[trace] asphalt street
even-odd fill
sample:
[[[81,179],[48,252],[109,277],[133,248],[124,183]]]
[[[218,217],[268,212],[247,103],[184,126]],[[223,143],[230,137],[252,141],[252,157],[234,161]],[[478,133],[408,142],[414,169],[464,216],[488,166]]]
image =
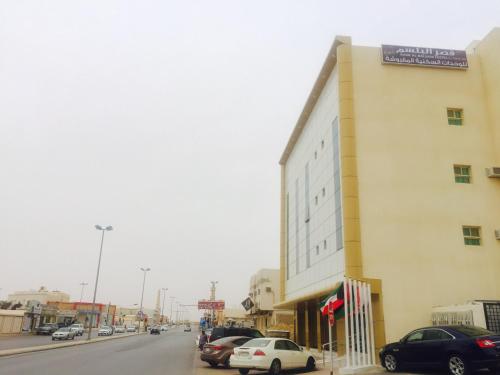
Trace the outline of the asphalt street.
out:
[[[20,348],[43,345],[47,345],[61,342],[65,342],[65,340],[57,341],[59,340],[53,341],[52,340],[50,335],[38,335],[24,334],[26,335],[14,336],[6,336],[0,337],[0,350]],[[85,332],[83,336],[76,336],[75,341],[87,340],[87,332]],[[97,329],[92,331],[92,338],[97,337]]]
[[[80,346],[19,355],[10,357],[0,358],[0,374],[5,375],[98,375],[102,374],[111,375],[115,374],[124,375],[192,375],[195,345],[196,332],[186,333],[179,329],[174,329],[159,335],[141,335]]]

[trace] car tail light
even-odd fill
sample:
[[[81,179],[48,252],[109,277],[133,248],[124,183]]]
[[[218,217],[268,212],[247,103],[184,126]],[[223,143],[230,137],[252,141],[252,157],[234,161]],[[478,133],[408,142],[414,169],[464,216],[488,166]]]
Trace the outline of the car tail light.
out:
[[[261,350],[259,349],[255,351],[254,356],[263,356],[267,355]]]
[[[217,346],[213,346],[212,349],[218,351],[222,350],[223,348],[223,346],[219,345],[215,345]]]
[[[488,339],[476,339],[476,342],[480,348],[492,348],[496,346],[494,342]]]

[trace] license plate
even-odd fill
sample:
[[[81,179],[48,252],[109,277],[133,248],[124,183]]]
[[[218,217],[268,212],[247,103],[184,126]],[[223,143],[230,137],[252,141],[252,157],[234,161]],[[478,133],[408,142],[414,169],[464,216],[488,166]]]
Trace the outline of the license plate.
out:
[[[239,352],[238,356],[243,357],[249,357],[249,352]]]
[[[205,348],[204,351],[206,353],[208,353],[212,351],[208,348]]]

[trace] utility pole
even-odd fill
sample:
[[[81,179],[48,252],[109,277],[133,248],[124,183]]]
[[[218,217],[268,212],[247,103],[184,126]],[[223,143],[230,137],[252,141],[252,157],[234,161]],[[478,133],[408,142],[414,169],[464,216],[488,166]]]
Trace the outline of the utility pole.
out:
[[[161,324],[163,324],[164,316],[164,312],[165,298],[165,294],[167,290],[168,292],[168,288],[162,288],[163,294],[163,300],[161,312]]]
[[[81,289],[80,302],[82,302],[83,298],[84,287],[89,284],[85,282],[81,282],[80,285],[81,285]]]

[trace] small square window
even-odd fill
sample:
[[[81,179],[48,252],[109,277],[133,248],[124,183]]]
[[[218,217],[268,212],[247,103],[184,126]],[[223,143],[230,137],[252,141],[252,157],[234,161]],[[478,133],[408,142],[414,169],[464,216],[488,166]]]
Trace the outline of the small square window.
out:
[[[271,291],[271,287],[266,287],[266,293],[271,293],[272,289]]]
[[[324,140],[322,140],[321,143],[321,147],[323,150],[324,146]]]
[[[455,182],[458,183],[470,183],[471,181],[471,168],[470,166],[462,165],[454,165],[454,170]]]
[[[315,196],[315,204],[318,205],[318,196]]]
[[[462,226],[463,232],[465,246],[466,245],[478,246],[481,245],[480,228],[481,227],[473,226]]]
[[[447,110],[448,124],[450,125],[454,125],[459,126],[463,125],[463,110],[461,109],[456,109],[448,108]]]
[[[326,189],[324,188],[322,188],[322,196],[325,197],[326,193]]]
[[[319,255],[319,245],[317,245],[316,248],[316,255]]]
[[[324,245],[324,249],[327,249],[327,242],[328,241],[324,240],[323,245]]]
[[[314,158],[317,159],[317,151],[315,151],[314,154]]]

